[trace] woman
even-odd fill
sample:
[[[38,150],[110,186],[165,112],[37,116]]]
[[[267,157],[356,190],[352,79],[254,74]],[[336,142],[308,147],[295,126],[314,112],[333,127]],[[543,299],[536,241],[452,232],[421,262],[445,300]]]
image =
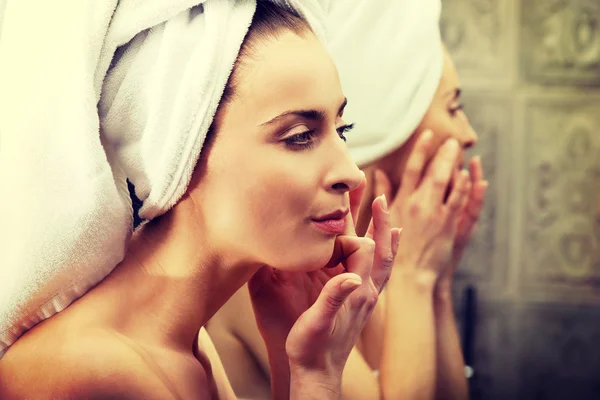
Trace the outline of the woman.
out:
[[[389,154],[363,166],[368,179],[365,197],[370,200],[383,193],[391,200],[390,213],[393,226],[403,226],[403,237],[392,275],[384,293],[385,304],[378,305],[363,333],[360,345],[351,353],[344,375],[343,397],[348,399],[445,398],[461,399],[468,397],[464,369],[452,308],[450,291],[453,273],[469,240],[482,207],[486,187],[479,159],[470,161],[470,174],[462,170],[462,150],[475,145],[477,137],[459,103],[460,87],[452,59],[444,48],[443,67],[437,89],[419,125],[398,148],[388,150]],[[250,297],[246,290],[239,290],[209,323],[208,329],[227,371],[234,377],[233,386],[239,396],[246,398],[269,398],[269,369],[268,358],[251,314]],[[440,212],[447,206],[447,192],[457,190],[466,190],[469,201],[453,212],[458,224],[443,226]],[[357,227],[359,232],[366,232],[371,214],[367,207],[362,207]],[[379,376],[372,375],[371,370],[379,370]]]
[[[383,300],[363,333],[363,353],[372,368],[380,370],[382,385],[395,388],[391,394],[413,398],[433,398],[466,399],[468,395],[463,361],[452,303],[452,280],[463,253],[472,235],[483,206],[487,186],[479,157],[475,157],[468,163],[470,180],[468,200],[460,211],[455,233],[439,246],[445,247],[444,256],[423,263],[423,255],[427,254],[429,245],[426,241],[402,243],[400,256],[394,262],[393,276],[384,293]],[[364,168],[369,184],[366,190],[366,200],[377,194],[384,194],[392,200],[390,210],[392,225],[404,225],[406,235],[423,236],[413,214],[415,202],[422,202],[418,184],[423,172],[423,164],[414,161],[416,155],[427,163],[448,138],[453,138],[464,151],[477,143],[477,136],[462,109],[459,98],[461,91],[454,63],[444,47],[442,76],[432,102],[416,130],[402,146]],[[362,232],[371,213],[366,208],[361,211],[358,231]],[[462,154],[453,161],[455,180],[464,163]],[[435,218],[436,209],[424,205],[421,212]],[[405,360],[403,365],[393,362],[395,356]]]
[[[357,209],[363,175],[349,157],[343,138],[348,127],[341,118],[346,103],[333,62],[303,20],[275,6],[260,3],[241,50],[202,153],[185,195],[169,212],[138,229],[125,258],[107,278],[64,311],[42,322],[19,339],[0,361],[0,395],[1,399],[44,398],[88,399],[93,398],[145,399],[186,398],[235,398],[209,339],[200,329],[240,286],[258,272],[253,283],[257,316],[265,339],[273,374],[275,398],[338,398],[343,365],[389,274],[400,231],[391,231],[384,197],[373,202],[373,232],[363,239],[353,235],[353,215]],[[298,271],[308,285],[299,292],[282,285],[287,271]],[[277,314],[265,304],[265,294],[279,295]],[[453,191],[452,205],[462,202],[462,191]]]

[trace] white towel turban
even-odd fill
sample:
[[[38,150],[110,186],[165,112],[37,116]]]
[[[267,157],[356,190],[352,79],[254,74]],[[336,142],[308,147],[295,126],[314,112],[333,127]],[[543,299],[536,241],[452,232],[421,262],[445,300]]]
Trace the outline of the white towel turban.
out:
[[[430,106],[441,77],[443,58],[439,27],[441,0],[346,0],[332,3],[328,18],[329,48],[338,68],[344,92],[349,100],[344,116],[345,121],[356,122],[356,127],[348,137],[348,145],[354,161],[362,167],[390,153],[402,145],[415,130]]]

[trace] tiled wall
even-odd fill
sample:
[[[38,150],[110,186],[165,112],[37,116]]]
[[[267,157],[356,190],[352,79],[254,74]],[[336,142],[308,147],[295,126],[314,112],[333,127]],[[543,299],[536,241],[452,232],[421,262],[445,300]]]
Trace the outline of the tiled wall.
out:
[[[483,156],[485,170],[491,182],[485,211],[478,232],[462,265],[456,288],[457,305],[465,285],[472,285],[477,290],[477,318],[474,343],[475,353],[472,399],[600,399],[600,0],[443,0],[442,31],[446,43],[455,60],[465,93],[465,109],[480,135],[478,153]]]

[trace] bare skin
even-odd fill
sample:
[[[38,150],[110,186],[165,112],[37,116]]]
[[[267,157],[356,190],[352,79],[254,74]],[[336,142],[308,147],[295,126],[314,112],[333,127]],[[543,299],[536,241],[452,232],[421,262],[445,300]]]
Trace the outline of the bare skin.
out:
[[[477,220],[481,212],[488,183],[484,179],[480,158],[474,157],[468,164],[469,187],[466,202],[459,212],[458,223],[452,240],[440,242],[438,246],[446,246],[448,253],[437,262],[420,263],[405,257],[409,253],[400,251],[395,263],[392,278],[379,304],[363,333],[362,343],[375,343],[375,346],[364,346],[363,351],[373,368],[381,369],[382,379],[395,383],[389,398],[440,399],[466,399],[468,395],[461,349],[452,303],[452,279],[464,251],[476,227]],[[368,199],[383,193],[391,199],[390,211],[393,225],[405,227],[407,237],[415,223],[411,208],[412,199],[418,198],[418,182],[422,179],[432,154],[448,139],[454,139],[463,150],[476,144],[477,137],[459,103],[460,86],[454,65],[445,48],[443,75],[431,106],[414,135],[399,149],[365,169],[370,183],[365,192]],[[394,366],[383,361],[394,353],[389,351],[393,344],[406,360],[403,369],[385,369],[381,365]],[[451,180],[455,183],[460,177],[465,158],[460,154],[454,161],[454,172]],[[364,220],[359,222],[359,227],[366,226],[370,211],[366,207],[361,214]],[[425,213],[435,216],[435,209],[430,208]],[[420,159],[413,156],[420,151],[423,155]],[[405,249],[415,249],[415,244]],[[424,135],[428,129],[432,132]]]
[[[274,265],[299,274],[315,273],[329,263],[340,264],[341,270],[319,286],[321,292],[293,317],[301,323],[289,325],[289,315],[281,314],[283,326],[263,326],[263,335],[271,335],[276,345],[266,350],[281,363],[272,364],[278,372],[284,364],[288,371],[280,377],[274,373],[280,392],[277,397],[337,399],[343,364],[366,321],[391,270],[393,236],[387,211],[373,213],[379,227],[371,237],[356,237],[351,213],[346,216],[347,233],[338,236],[326,233],[314,225],[314,217],[337,209],[353,207],[350,193],[360,188],[365,177],[351,161],[342,139],[344,98],[334,64],[312,32],[302,36],[287,31],[253,49],[256,65],[239,73],[234,99],[217,115],[220,121],[214,144],[203,153],[186,194],[167,214],[141,227],[134,236],[125,258],[106,279],[61,313],[42,322],[18,340],[0,361],[0,398],[8,400],[25,398],[98,399],[232,399],[236,397],[208,336],[201,329],[220,307],[257,272]],[[308,119],[290,110],[319,110],[320,120]],[[308,128],[318,137],[310,147],[303,145],[310,139]],[[261,282],[265,290],[276,289],[278,285]],[[257,315],[269,315],[272,309],[258,309]],[[308,343],[320,343],[316,353]],[[268,85],[275,80],[283,85]],[[301,61],[311,59],[310,66]]]
[[[470,161],[470,174],[458,173],[463,163],[462,149],[475,145],[477,137],[459,103],[460,88],[454,64],[446,51],[442,79],[430,108],[415,132],[403,146],[377,162],[364,168],[368,179],[356,232],[366,233],[371,214],[370,204],[376,196],[383,194],[390,200],[391,224],[405,228],[391,279],[362,334],[359,342],[350,355],[343,375],[343,395],[344,399],[416,398],[448,398],[463,399],[467,397],[462,358],[451,301],[452,276],[474,229],[482,207],[486,187],[479,159]],[[253,316],[247,289],[242,287],[206,326],[222,358],[225,369],[237,377],[233,385],[237,395],[246,398],[260,399],[269,397],[269,364]],[[407,215],[407,207],[424,189],[432,186],[435,179],[442,188],[452,187],[462,192],[462,206],[452,211],[457,226],[427,232],[417,229],[432,225],[430,218],[449,201],[445,195],[433,203],[419,202],[420,212],[416,217]],[[427,246],[421,246],[419,241],[428,239],[438,254],[435,258],[425,258]],[[412,184],[404,186],[404,192],[398,196],[402,181],[408,182],[406,170],[411,159]],[[455,142],[449,154],[442,147],[449,138]],[[429,172],[431,164],[439,166],[436,173]],[[424,141],[422,132],[432,130]],[[373,375],[372,370],[380,370],[380,376]]]
[[[241,398],[252,399],[269,399],[271,395],[270,371],[267,351],[255,321],[251,301],[247,287],[242,287],[219,312],[220,317],[209,321],[207,329],[222,359],[226,369],[232,378],[232,384],[236,389],[236,395]],[[342,382],[342,390],[345,398],[367,399],[376,398],[373,394],[379,392],[377,379],[370,367],[365,361],[358,350],[354,348],[349,356]],[[347,393],[351,393],[353,397],[348,397]],[[360,376],[360,380],[355,379]]]
[[[186,326],[180,322],[170,332],[165,329],[166,304],[177,289],[190,290],[189,285],[169,277],[161,276],[155,268],[139,267],[133,256],[145,244],[138,236],[128,260],[121,264],[106,280],[63,312],[36,326],[12,346],[0,363],[0,379],[3,399],[40,396],[43,392],[44,398],[136,398],[212,398],[235,399],[234,394],[208,338],[205,333],[200,333],[201,340],[194,340],[200,327]],[[135,282],[138,290],[122,291],[131,282]],[[130,309],[137,309],[138,314],[131,313]],[[182,335],[174,341],[173,334]],[[198,343],[195,349],[191,347],[191,343]],[[196,278],[202,279],[202,275],[197,273]],[[187,302],[193,303],[191,296]]]

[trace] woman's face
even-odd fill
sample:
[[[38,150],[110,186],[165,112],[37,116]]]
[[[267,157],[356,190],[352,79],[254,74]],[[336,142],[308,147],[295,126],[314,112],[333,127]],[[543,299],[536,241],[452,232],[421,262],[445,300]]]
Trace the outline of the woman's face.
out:
[[[321,268],[331,256],[337,231],[343,228],[340,222],[317,222],[330,213],[339,218],[349,210],[349,192],[359,185],[363,176],[349,156],[343,136],[346,127],[342,115],[346,102],[334,63],[315,36],[308,32],[305,37],[285,32],[256,46],[251,58],[246,60],[234,77],[235,92],[231,100],[219,113],[219,124],[214,142],[208,154],[197,191],[209,231],[218,246],[243,262],[262,263],[286,270],[307,270]]]
[[[405,144],[395,151],[381,160],[380,167],[387,173],[396,189],[400,183],[402,172],[419,133],[429,129],[433,131],[433,144],[429,158],[433,157],[438,148],[449,138],[454,138],[461,144],[462,148],[466,149],[476,144],[478,137],[462,108],[460,101],[460,86],[455,66],[450,55],[444,46],[444,57],[442,74],[439,85],[429,108],[418,127]],[[464,160],[461,155],[460,163],[456,168],[461,168]]]

